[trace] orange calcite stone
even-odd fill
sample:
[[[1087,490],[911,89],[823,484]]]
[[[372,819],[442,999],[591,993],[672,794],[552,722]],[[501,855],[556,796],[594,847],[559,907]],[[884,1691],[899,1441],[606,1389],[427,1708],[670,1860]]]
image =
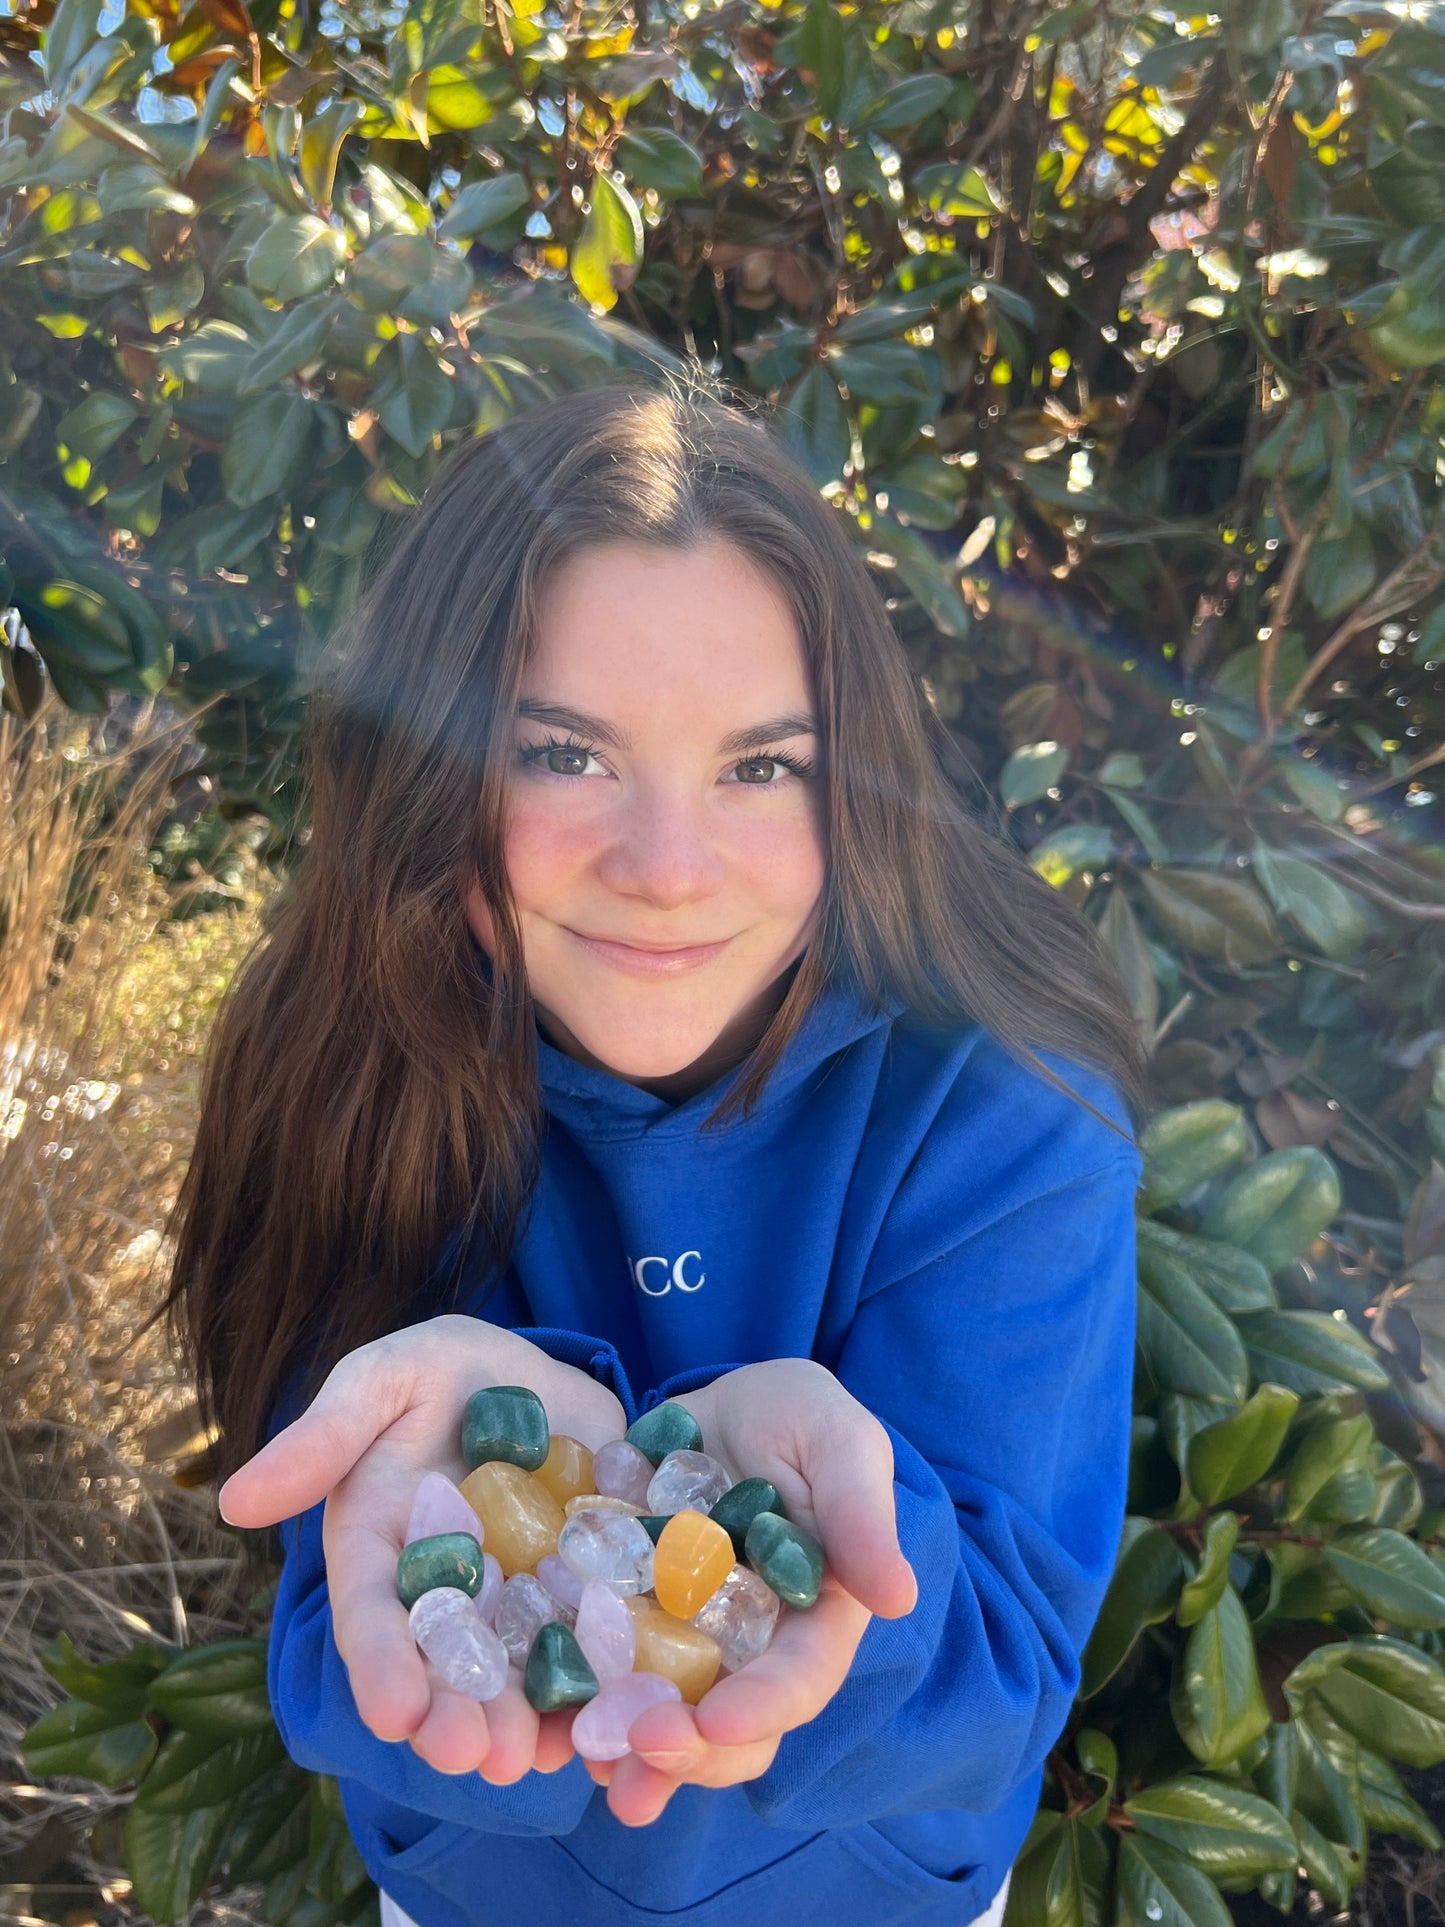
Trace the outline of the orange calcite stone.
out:
[[[632,1595],[622,1601],[633,1616],[636,1640],[634,1670],[657,1673],[674,1681],[686,1703],[697,1704],[716,1679],[721,1661],[721,1650],[716,1641],[696,1627],[664,1610],[648,1595]]]
[[[564,1506],[573,1496],[593,1492],[592,1454],[589,1448],[569,1436],[552,1433],[546,1459],[533,1472],[532,1476],[548,1490],[558,1503]]]
[[[485,1549],[494,1555],[507,1579],[520,1572],[534,1573],[540,1559],[555,1549],[566,1515],[551,1492],[524,1468],[505,1461],[488,1461],[475,1468],[462,1482],[459,1489],[483,1522]]]
[[[700,1512],[688,1509],[675,1513],[662,1530],[656,1544],[653,1588],[659,1605],[679,1619],[690,1620],[727,1579],[736,1557],[731,1537],[723,1526]]]
[[[582,1510],[591,1510],[620,1512],[635,1516],[643,1516],[644,1508],[619,1498],[592,1493],[575,1495],[564,1502],[565,1517],[570,1518]]]

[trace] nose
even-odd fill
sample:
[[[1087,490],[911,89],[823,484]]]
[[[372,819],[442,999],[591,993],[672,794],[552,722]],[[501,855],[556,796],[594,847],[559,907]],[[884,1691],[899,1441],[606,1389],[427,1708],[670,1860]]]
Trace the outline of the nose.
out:
[[[601,880],[618,895],[636,898],[660,909],[677,908],[710,895],[720,887],[726,870],[700,799],[673,785],[640,785],[628,800],[614,839],[607,845],[598,865]]]

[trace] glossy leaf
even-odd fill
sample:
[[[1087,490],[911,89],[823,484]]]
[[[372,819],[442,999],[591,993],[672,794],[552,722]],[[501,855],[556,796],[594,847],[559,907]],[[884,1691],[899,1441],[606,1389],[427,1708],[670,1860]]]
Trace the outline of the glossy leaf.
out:
[[[1298,1404],[1298,1393],[1276,1384],[1262,1383],[1239,1411],[1196,1433],[1189,1444],[1187,1474],[1190,1488],[1204,1505],[1215,1505],[1245,1490],[1267,1475],[1273,1465]]]

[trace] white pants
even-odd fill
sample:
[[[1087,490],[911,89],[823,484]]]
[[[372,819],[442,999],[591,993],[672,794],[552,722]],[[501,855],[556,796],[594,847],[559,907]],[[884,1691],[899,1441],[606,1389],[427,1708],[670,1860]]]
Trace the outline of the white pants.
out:
[[[1002,1927],[1011,1876],[1010,1872],[1005,1878],[993,1901],[983,1915],[976,1917],[971,1927]],[[381,1927],[417,1927],[416,1923],[383,1891],[380,1895]]]

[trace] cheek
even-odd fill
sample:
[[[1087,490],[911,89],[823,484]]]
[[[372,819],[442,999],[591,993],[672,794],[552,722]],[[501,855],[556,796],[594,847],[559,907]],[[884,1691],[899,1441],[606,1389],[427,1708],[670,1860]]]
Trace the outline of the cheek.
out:
[[[508,879],[519,910],[545,906],[605,845],[605,839],[582,811],[523,805],[515,806],[508,817],[504,845]]]

